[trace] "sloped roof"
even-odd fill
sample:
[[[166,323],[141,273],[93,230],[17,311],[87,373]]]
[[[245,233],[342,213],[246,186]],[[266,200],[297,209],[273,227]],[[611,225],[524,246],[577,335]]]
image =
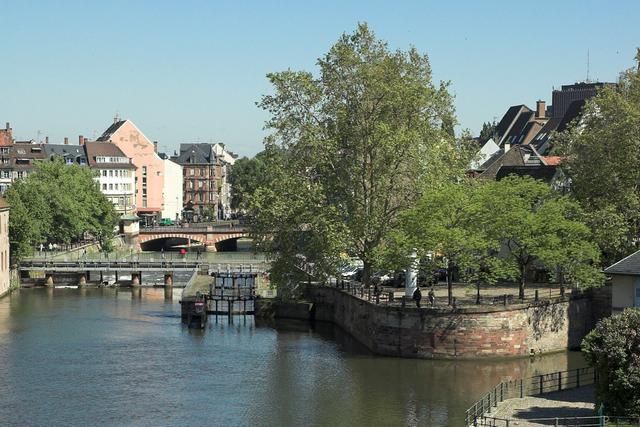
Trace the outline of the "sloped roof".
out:
[[[496,126],[495,133],[502,139],[509,130],[511,125],[522,110],[531,111],[529,108],[522,104],[520,105],[511,106],[504,115],[500,121]],[[496,141],[496,143],[500,143],[500,141]]]
[[[180,154],[172,157],[171,160],[181,165],[196,164],[215,164],[216,160],[216,156],[212,149],[212,144],[202,143],[189,143],[185,144],[180,144]]]
[[[550,136],[553,132],[557,131],[558,127],[562,121],[562,118],[557,118],[555,117],[548,120],[546,124],[539,130],[535,137],[531,140],[530,144],[536,148],[541,154],[546,154],[549,150],[548,144]]]
[[[502,140],[502,142],[514,145],[517,144],[521,144],[520,136],[527,127],[529,122],[534,116],[534,112],[529,111],[521,113],[517,118],[509,131]]]
[[[58,156],[62,157],[66,159],[70,158],[74,160],[74,162],[80,163],[79,160],[83,158],[85,165],[87,162],[87,157],[83,146],[78,145],[62,144],[43,144],[44,153],[47,157]]]
[[[634,253],[604,269],[605,274],[614,274],[627,275],[640,276],[640,250]]]
[[[559,165],[563,159],[561,156],[541,156],[541,158],[546,165],[555,166]]]
[[[113,123],[97,140],[98,141],[109,141],[110,138],[112,134],[116,132],[126,121],[127,120],[121,120]]]
[[[96,142],[86,142],[85,144],[89,165],[96,168],[111,169],[115,168],[126,169],[136,169],[135,165],[133,165],[128,157],[116,144],[109,142]],[[97,156],[112,157],[123,157],[129,159],[128,163],[110,162],[97,163],[96,158]]]

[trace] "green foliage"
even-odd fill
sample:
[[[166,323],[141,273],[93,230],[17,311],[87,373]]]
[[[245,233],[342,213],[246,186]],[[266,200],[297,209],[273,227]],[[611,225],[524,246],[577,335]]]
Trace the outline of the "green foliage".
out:
[[[232,209],[246,209],[248,202],[248,198],[259,188],[266,185],[266,178],[269,172],[268,167],[269,156],[276,155],[277,150],[272,150],[269,154],[266,150],[259,153],[253,158],[244,157],[237,160],[234,164],[229,177],[231,186],[232,196],[231,205]]]
[[[341,252],[359,256],[364,262],[363,281],[367,282],[380,247],[389,240],[402,212],[411,206],[427,186],[461,175],[470,158],[465,147],[466,140],[456,141],[452,135],[455,119],[447,84],[434,85],[431,80],[431,70],[428,59],[413,48],[408,51],[390,51],[385,43],[378,40],[366,25],[360,25],[354,34],[344,34],[323,58],[318,60],[319,73],[317,77],[307,72],[286,71],[267,75],[274,88],[274,94],[263,97],[259,105],[272,116],[266,125],[274,132],[267,138],[266,146],[281,153],[280,159],[271,157],[266,164],[270,177],[269,186],[262,184],[249,203],[249,214],[254,218],[252,228],[262,247],[274,255],[272,270],[287,275],[289,264],[302,262],[321,277],[336,267]]]
[[[581,213],[579,205],[568,197],[561,196],[546,184],[528,177],[510,176],[500,181],[487,183],[480,189],[480,200],[482,205],[478,218],[488,235],[495,241],[502,242],[503,248],[502,253],[507,259],[520,283],[520,297],[523,298],[527,268],[535,263],[543,265],[551,274],[560,268],[570,280],[585,286],[602,284],[603,277],[596,266],[599,259],[599,252],[597,246],[591,242],[591,234],[589,228],[581,219]]]
[[[640,160],[640,70],[633,69],[623,72],[617,86],[604,88],[586,104],[580,121],[556,138],[557,152],[567,157],[562,166],[572,180],[572,192],[586,211],[586,218],[602,251],[606,262],[611,263],[627,255],[636,249],[640,220],[640,170],[637,166]]]
[[[499,242],[487,235],[487,231],[478,220],[478,216],[482,211],[479,197],[477,182],[465,182],[457,183],[449,182],[425,192],[415,206],[403,215],[402,228],[407,241],[406,245],[417,249],[420,258],[441,256],[441,267],[447,269],[448,294],[449,304],[452,304],[452,276],[456,268],[462,272],[468,280],[486,283],[495,283],[499,277],[506,277],[505,264],[500,258],[492,256],[499,248]]]
[[[479,139],[481,143],[484,143],[494,136],[495,130],[495,129],[497,125],[495,121],[491,122],[484,122],[481,130],[479,135]]]
[[[49,242],[68,243],[76,241],[86,232],[95,236],[105,248],[109,248],[109,242],[113,235],[113,230],[117,222],[117,215],[112,204],[100,191],[89,168],[76,165],[65,165],[61,158],[50,162],[39,162],[35,171],[24,180],[16,182],[7,190],[6,197],[11,207],[10,222],[10,238],[12,257],[19,258],[30,255],[37,244]]]
[[[640,417],[640,333],[640,310],[633,308],[625,310],[622,314],[606,318],[599,322],[595,329],[589,333],[582,343],[582,349],[589,364],[596,369],[598,376],[596,384],[596,407],[604,404],[605,412],[609,415],[631,417]]]
[[[599,253],[596,245],[592,243],[589,228],[581,221],[579,205],[567,197],[562,197],[544,183],[527,177],[509,177],[497,182],[451,182],[426,190],[418,202],[401,216],[400,230],[393,235],[393,242],[385,255],[389,258],[400,258],[414,247],[423,259],[431,254],[443,256],[442,266],[448,269],[449,298],[451,303],[451,278],[453,270],[457,267],[466,280],[481,284],[491,285],[502,279],[519,279],[521,296],[524,292],[525,273],[530,265],[542,265],[551,272],[559,270],[572,282],[588,286],[602,283],[603,278],[595,264],[598,260]]]

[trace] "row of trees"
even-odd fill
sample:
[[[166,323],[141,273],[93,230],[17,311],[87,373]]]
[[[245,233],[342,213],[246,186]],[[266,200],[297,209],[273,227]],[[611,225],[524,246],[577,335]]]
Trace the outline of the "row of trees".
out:
[[[364,263],[363,282],[368,283],[374,267],[406,268],[407,254],[416,248],[421,256],[433,253],[446,257],[450,280],[453,269],[464,271],[470,281],[489,284],[501,279],[518,279],[523,294],[526,268],[538,262],[551,271],[562,269],[568,279],[586,284],[598,283],[602,278],[593,266],[598,261],[598,248],[589,242],[590,232],[581,220],[585,216],[574,201],[560,196],[544,184],[528,179],[514,178],[484,185],[467,181],[465,172],[478,147],[466,133],[457,139],[452,131],[457,121],[447,83],[433,84],[428,58],[415,50],[391,51],[364,25],[360,25],[354,34],[344,34],[325,56],[318,60],[319,73],[287,71],[268,75],[275,93],[263,97],[259,105],[272,116],[266,126],[272,130],[262,153],[241,163],[232,180],[242,189],[236,202],[251,215],[251,231],[259,247],[273,256],[271,278],[280,287],[311,274],[322,278],[335,273],[344,253],[359,257]]]
[[[457,269],[466,281],[476,283],[479,289],[481,284],[495,284],[498,280],[515,279],[519,284],[519,296],[523,299],[527,274],[531,267],[543,268],[554,279],[558,276],[563,280],[588,286],[601,284],[603,277],[596,265],[600,255],[597,246],[590,241],[590,230],[581,220],[583,214],[578,204],[567,196],[561,196],[546,183],[527,177],[512,176],[499,181],[482,182],[472,181],[445,184],[427,190],[414,206],[403,213],[399,228],[387,249],[392,256],[385,263],[393,265],[393,261],[403,262],[403,255],[415,248],[421,258],[435,253],[442,256],[442,267],[446,268],[450,304],[452,296],[452,273]],[[397,264],[395,268],[403,268],[403,264]]]
[[[49,242],[68,244],[78,241],[86,232],[99,240],[104,250],[109,250],[114,228],[117,223],[117,215],[112,204],[103,194],[94,180],[93,172],[88,168],[75,165],[65,165],[62,159],[58,158],[51,161],[38,162],[35,171],[29,174],[26,179],[14,183],[7,191],[5,196],[11,207],[9,226],[9,234],[12,258],[17,259],[31,255],[37,245]]]

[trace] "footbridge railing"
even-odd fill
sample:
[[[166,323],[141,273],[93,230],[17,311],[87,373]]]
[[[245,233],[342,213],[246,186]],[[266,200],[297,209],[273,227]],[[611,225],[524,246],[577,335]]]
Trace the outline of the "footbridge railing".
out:
[[[597,372],[592,367],[587,367],[538,375],[528,378],[504,381],[493,388],[467,410],[465,416],[466,426],[506,426],[501,418],[493,418],[489,415],[497,408],[499,403],[512,398],[522,398],[526,396],[533,396],[594,384],[597,378]],[[517,425],[514,420],[510,420],[513,426]]]

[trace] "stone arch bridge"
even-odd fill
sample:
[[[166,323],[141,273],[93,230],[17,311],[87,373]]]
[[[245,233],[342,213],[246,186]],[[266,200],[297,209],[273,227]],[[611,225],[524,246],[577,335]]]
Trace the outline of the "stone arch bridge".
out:
[[[169,239],[183,239],[188,242],[197,242],[203,244],[207,249],[207,251],[215,252],[220,245],[226,242],[248,236],[247,230],[241,226],[208,226],[204,227],[192,226],[188,227],[164,226],[159,227],[141,228],[137,240],[138,245],[142,245],[156,240]]]

